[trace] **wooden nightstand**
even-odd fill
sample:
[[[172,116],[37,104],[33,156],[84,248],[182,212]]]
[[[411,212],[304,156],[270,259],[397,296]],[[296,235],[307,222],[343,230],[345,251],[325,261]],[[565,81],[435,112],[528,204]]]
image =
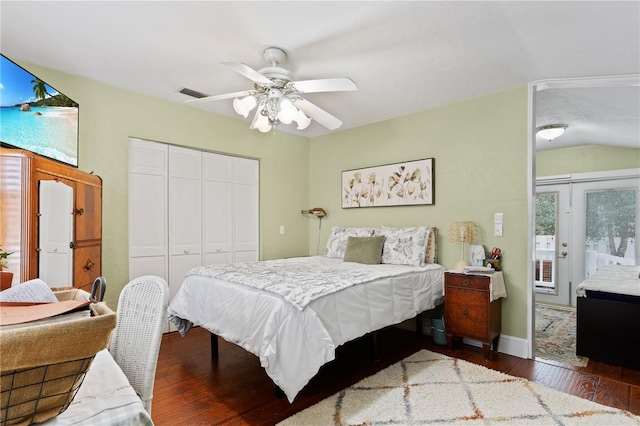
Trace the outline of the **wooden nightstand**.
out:
[[[489,357],[492,342],[493,350],[497,349],[500,335],[501,323],[501,298],[491,301],[490,288],[491,277],[487,276],[445,272],[445,325],[447,344],[453,350],[453,336],[465,337],[481,341],[483,345],[483,353],[485,358]]]

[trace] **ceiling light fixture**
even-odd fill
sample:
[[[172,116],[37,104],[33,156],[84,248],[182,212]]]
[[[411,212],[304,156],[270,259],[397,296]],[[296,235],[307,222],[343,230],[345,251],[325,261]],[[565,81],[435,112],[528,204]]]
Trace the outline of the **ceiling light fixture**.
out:
[[[207,96],[198,92],[184,89],[179,92],[196,97],[185,102],[206,102],[234,98],[233,105],[235,111],[246,119],[252,110],[257,108],[250,127],[266,133],[281,123],[286,124],[297,123],[297,130],[304,130],[314,121],[330,130],[335,130],[343,124],[340,120],[301,96],[308,93],[348,91],[358,90],[356,84],[348,77],[293,81],[293,73],[289,70],[278,65],[288,57],[285,51],[276,47],[269,47],[263,51],[264,58],[270,65],[256,71],[243,63],[227,62],[221,63],[254,82],[253,89],[219,95]]]
[[[252,109],[258,106],[250,127],[252,129],[257,129],[262,132],[267,132],[280,123],[291,124],[294,120],[297,124],[297,129],[302,130],[306,129],[312,121],[301,111],[293,105],[298,98],[294,95],[285,95],[279,88],[271,88],[266,92],[248,96],[242,99],[235,98],[233,102],[234,110],[239,114],[246,118]]]
[[[563,124],[551,124],[547,125],[541,126],[536,129],[536,135],[541,138],[550,141],[560,136],[564,133],[568,126],[569,125]]]

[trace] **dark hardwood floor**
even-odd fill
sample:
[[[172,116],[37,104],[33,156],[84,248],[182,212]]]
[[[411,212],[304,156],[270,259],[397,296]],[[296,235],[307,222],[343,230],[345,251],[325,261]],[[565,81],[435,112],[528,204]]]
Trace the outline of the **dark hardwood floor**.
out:
[[[156,425],[272,425],[362,379],[398,361],[423,348],[466,360],[513,375],[523,377],[551,388],[640,415],[640,372],[592,361],[585,368],[540,359],[527,360],[495,352],[489,361],[483,358],[481,348],[458,344],[451,353],[447,347],[434,344],[430,336],[419,337],[413,332],[394,326],[378,332],[378,342],[381,361],[370,361],[370,340],[365,338],[349,343],[338,349],[336,360],[324,366],[291,404],[285,399],[275,399],[273,384],[259,364],[258,358],[237,346],[220,340],[218,361],[210,358],[210,334],[204,329],[194,328],[183,338],[177,333],[164,334],[160,352],[154,392],[152,418]]]

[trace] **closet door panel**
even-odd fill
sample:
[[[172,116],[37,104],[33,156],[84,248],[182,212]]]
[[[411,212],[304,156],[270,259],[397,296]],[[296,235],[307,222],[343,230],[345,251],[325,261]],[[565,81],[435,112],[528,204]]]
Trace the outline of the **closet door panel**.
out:
[[[203,181],[203,245],[204,253],[230,253],[232,249],[232,214],[231,209],[232,191],[231,184],[227,182]]]
[[[129,257],[152,256],[165,255],[167,250],[167,185],[165,176],[137,174],[130,174],[129,190],[130,194],[130,213],[129,226],[130,250]]]
[[[129,264],[129,275],[130,279],[146,275],[153,275],[158,276],[168,281],[167,278],[167,256],[163,255],[158,256],[151,256],[131,258]]]
[[[204,264],[211,264],[228,263],[232,261],[232,228],[233,224],[232,203],[232,180],[233,164],[232,157],[228,156],[210,153],[203,153],[203,240]]]
[[[259,201],[259,188],[258,184],[259,174],[259,164],[257,160],[233,158],[234,170],[234,180],[233,209],[235,222],[234,227],[233,245],[234,247],[234,261],[243,261],[258,260],[259,256],[259,231],[258,227]]]
[[[141,140],[133,139],[130,141],[129,206],[129,280],[144,275],[155,275],[167,279],[168,261],[168,145]]]
[[[170,146],[169,152],[169,255],[201,254],[202,242],[202,187],[201,183],[202,159],[201,152],[193,150]]]
[[[201,255],[197,254],[190,254],[188,255],[178,255],[170,256],[169,273],[170,300],[172,300],[175,295],[182,284],[188,272],[192,269],[202,265]]]

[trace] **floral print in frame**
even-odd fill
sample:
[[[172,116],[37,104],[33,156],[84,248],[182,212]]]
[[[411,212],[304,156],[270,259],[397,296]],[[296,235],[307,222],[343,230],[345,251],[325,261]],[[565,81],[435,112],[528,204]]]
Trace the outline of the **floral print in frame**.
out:
[[[431,205],[435,204],[434,191],[434,158],[419,160],[345,171],[342,172],[342,208],[411,205]]]

